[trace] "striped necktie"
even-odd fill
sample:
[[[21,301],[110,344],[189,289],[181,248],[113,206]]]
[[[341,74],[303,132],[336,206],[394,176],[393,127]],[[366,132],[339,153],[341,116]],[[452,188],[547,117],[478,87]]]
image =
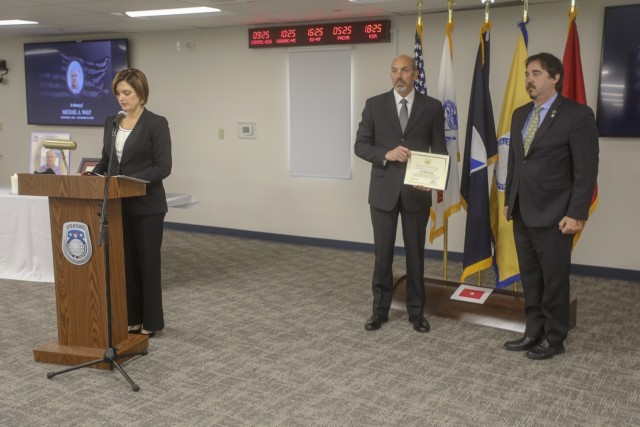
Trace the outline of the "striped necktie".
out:
[[[539,113],[543,106],[539,106],[534,109],[534,113],[528,125],[525,133],[524,144],[524,151],[525,155],[527,155],[532,141],[538,128],[539,120]]]

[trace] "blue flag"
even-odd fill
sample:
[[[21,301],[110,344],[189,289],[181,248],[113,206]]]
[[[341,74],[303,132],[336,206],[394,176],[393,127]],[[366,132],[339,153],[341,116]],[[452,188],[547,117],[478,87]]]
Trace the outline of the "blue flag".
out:
[[[487,22],[482,26],[480,42],[475,64],[469,108],[461,182],[461,202],[467,213],[463,260],[463,270],[461,281],[473,274],[492,266],[493,239],[490,223],[490,215],[488,181],[488,165],[495,162],[497,158],[497,139],[489,87],[490,41],[489,37],[491,24]]]

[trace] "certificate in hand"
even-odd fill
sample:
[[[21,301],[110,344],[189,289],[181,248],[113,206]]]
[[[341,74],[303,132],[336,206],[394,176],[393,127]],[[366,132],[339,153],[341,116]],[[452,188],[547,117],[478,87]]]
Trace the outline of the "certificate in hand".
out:
[[[448,155],[444,155],[424,152],[411,151],[411,155],[408,161],[405,177],[404,184],[425,187],[438,190],[444,190],[447,184],[449,171],[449,163],[450,159]]]

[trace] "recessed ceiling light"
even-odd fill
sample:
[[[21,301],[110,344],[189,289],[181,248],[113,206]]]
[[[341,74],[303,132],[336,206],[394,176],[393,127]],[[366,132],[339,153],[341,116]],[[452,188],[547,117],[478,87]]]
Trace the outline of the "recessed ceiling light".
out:
[[[0,25],[8,26],[11,25],[22,25],[37,24],[39,23],[34,21],[16,20],[0,20]]]
[[[183,8],[163,9],[155,10],[133,11],[128,11],[124,13],[130,17],[140,17],[163,16],[206,13],[220,12],[220,9],[213,8],[209,7],[191,7],[187,8]]]

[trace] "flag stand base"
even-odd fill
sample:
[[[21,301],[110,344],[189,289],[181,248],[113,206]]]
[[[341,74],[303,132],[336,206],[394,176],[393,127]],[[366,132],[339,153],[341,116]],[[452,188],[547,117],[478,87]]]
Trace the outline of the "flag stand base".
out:
[[[460,320],[476,324],[523,333],[525,329],[524,297],[522,293],[508,290],[494,289],[484,304],[478,304],[449,299],[461,283],[429,278],[425,278],[424,282],[426,294],[426,314],[456,320]],[[394,290],[391,308],[395,309],[406,310],[406,276],[394,277]],[[570,304],[570,330],[576,326],[577,314],[577,299],[573,298]]]

